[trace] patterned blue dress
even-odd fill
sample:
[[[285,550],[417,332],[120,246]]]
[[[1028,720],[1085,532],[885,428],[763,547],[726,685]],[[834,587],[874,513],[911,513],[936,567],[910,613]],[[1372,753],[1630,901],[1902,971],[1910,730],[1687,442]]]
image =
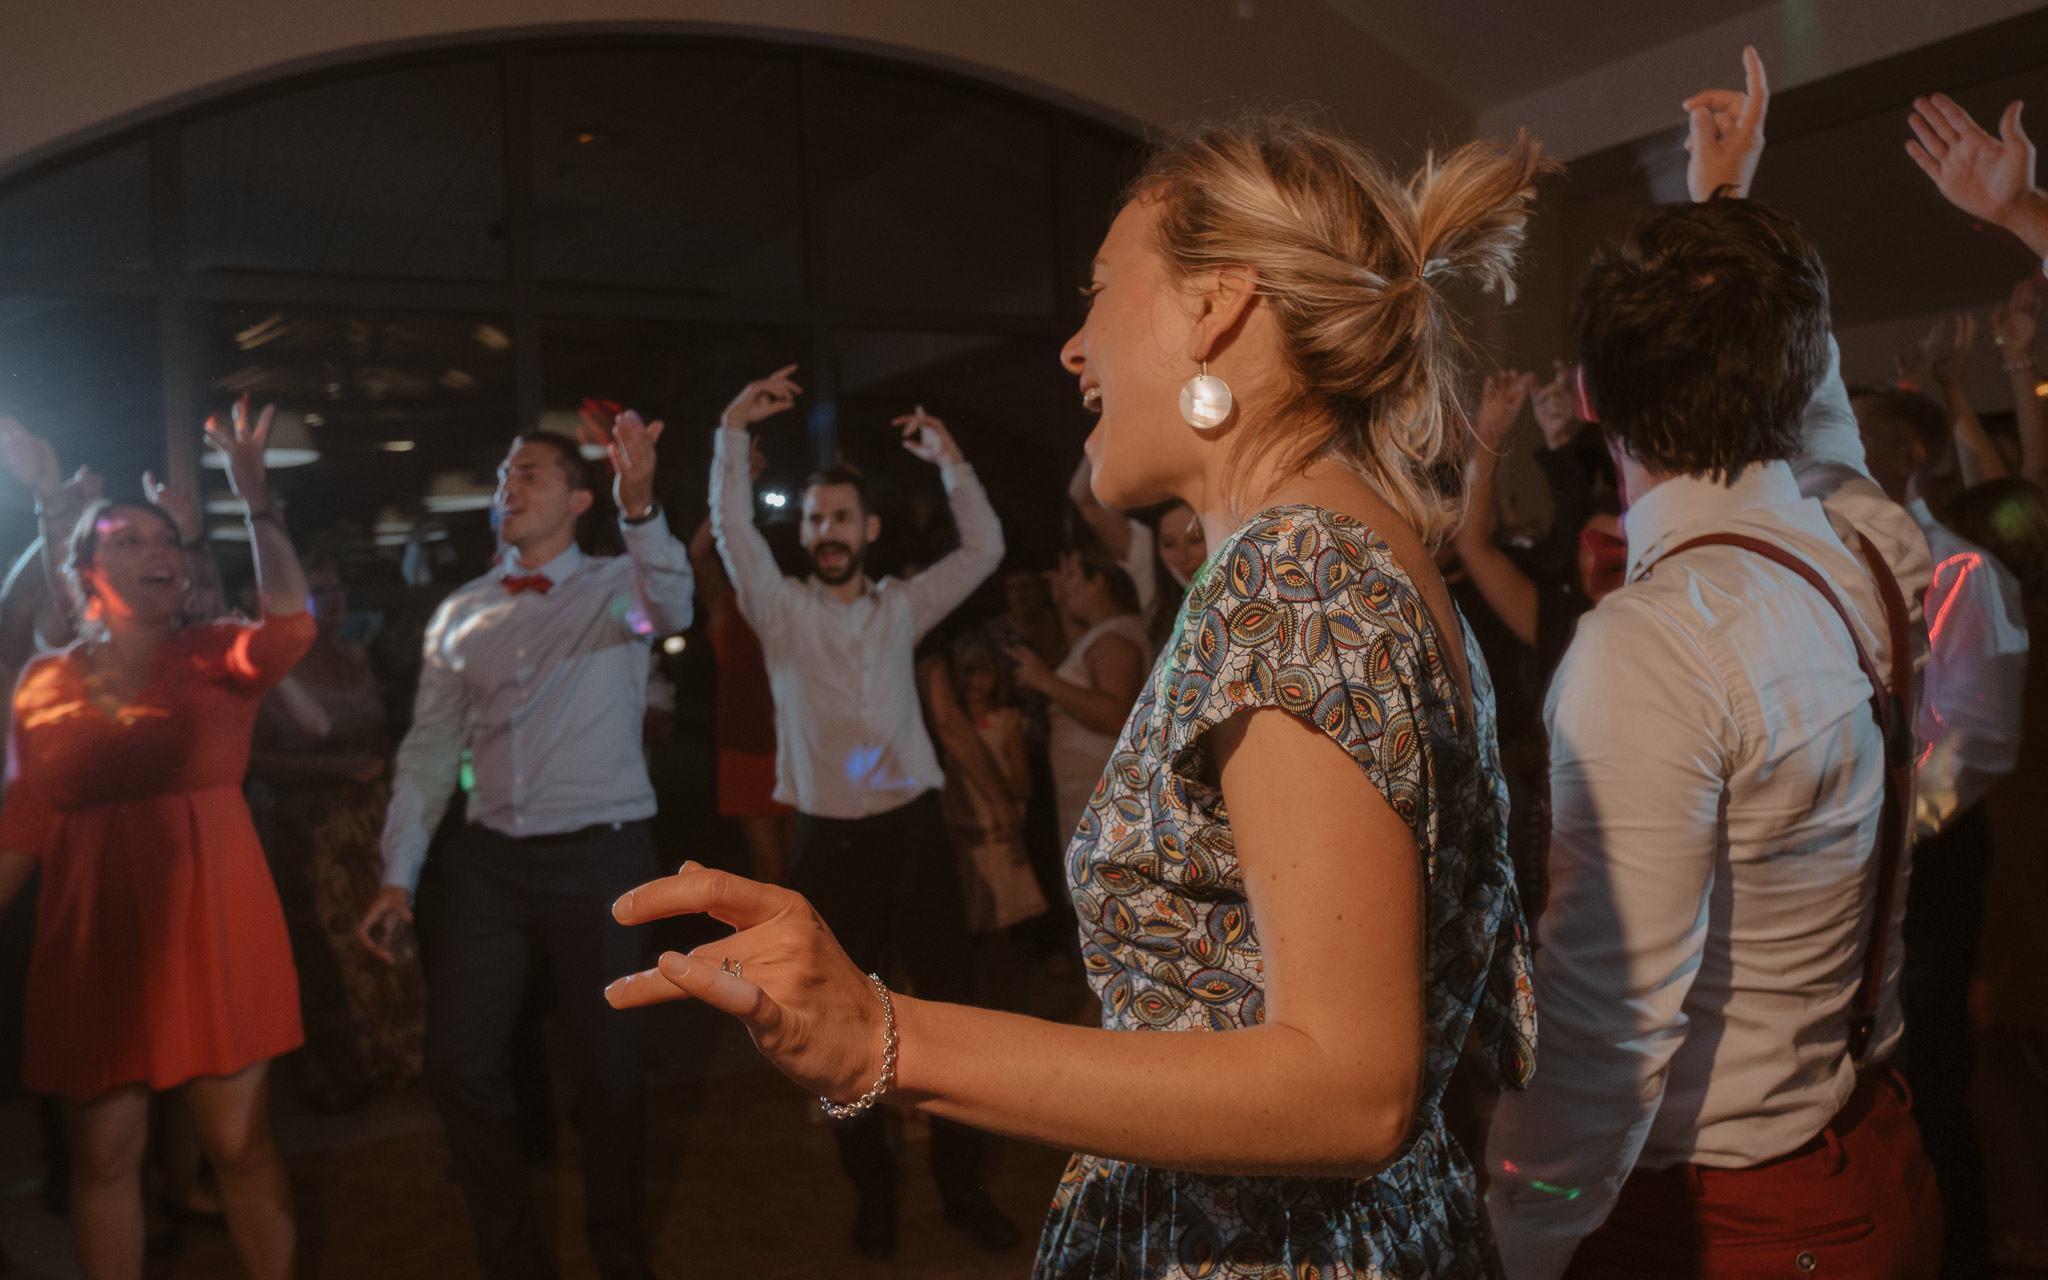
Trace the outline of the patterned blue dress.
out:
[[[1496,1277],[1501,1274],[1467,1159],[1446,1132],[1439,1105],[1470,1030],[1497,1085],[1522,1088],[1534,1071],[1535,1026],[1524,927],[1506,848],[1506,790],[1499,771],[1491,685],[1468,630],[1464,637],[1477,721],[1467,717],[1420,596],[1383,541],[1358,520],[1321,508],[1291,505],[1265,511],[1224,541],[1191,587],[1175,640],[1161,656],[1067,852],[1067,866],[1088,972],[1109,1029],[1226,1030],[1261,1024],[1265,1010],[1259,936],[1246,899],[1222,794],[1203,780],[1207,730],[1244,711],[1277,706],[1304,718],[1343,746],[1412,829],[1425,871],[1426,1083],[1417,1122],[1401,1159],[1372,1179],[1197,1175],[1077,1154],[1064,1174],[1039,1248],[1034,1276],[1064,1280]]]

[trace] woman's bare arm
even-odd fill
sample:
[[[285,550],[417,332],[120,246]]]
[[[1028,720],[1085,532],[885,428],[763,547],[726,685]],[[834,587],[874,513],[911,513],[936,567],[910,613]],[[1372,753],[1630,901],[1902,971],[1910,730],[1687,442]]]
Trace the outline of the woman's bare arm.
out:
[[[975,1126],[1056,1147],[1196,1172],[1364,1177],[1392,1163],[1410,1132],[1423,1087],[1424,1005],[1422,875],[1412,834],[1349,755],[1332,740],[1289,713],[1268,709],[1247,713],[1214,730],[1221,784],[1260,947],[1268,1012],[1262,1026],[1224,1032],[1106,1031],[900,996],[895,1003],[901,1046],[894,1100]],[[615,913],[628,924],[699,910],[741,927],[738,934],[614,984],[609,997],[622,1007],[691,995],[743,1019],[762,1051],[805,1089],[843,1099],[857,1096],[879,1073],[882,1044],[880,1003],[802,897],[693,865],[622,898]],[[717,958],[740,958],[745,978],[719,973]]]

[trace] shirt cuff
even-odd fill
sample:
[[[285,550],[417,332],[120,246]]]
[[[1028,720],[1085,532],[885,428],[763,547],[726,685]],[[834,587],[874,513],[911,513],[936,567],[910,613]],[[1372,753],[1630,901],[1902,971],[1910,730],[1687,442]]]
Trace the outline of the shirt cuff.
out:
[[[409,903],[417,887],[430,841],[423,832],[408,832],[394,840],[387,840],[384,852],[384,871],[382,882],[383,887],[400,887],[406,890]]]
[[[621,512],[619,519],[619,527],[628,550],[636,553],[651,549],[655,546],[664,545],[673,539],[666,517],[666,509],[658,505],[654,516],[638,523],[629,523]]]

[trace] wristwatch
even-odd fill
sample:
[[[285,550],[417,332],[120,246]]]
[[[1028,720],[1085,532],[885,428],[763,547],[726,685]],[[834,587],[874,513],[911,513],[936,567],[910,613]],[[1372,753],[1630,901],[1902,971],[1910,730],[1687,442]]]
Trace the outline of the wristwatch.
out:
[[[658,501],[650,501],[645,510],[638,516],[621,514],[622,522],[630,526],[639,526],[652,520],[660,513],[661,509]]]

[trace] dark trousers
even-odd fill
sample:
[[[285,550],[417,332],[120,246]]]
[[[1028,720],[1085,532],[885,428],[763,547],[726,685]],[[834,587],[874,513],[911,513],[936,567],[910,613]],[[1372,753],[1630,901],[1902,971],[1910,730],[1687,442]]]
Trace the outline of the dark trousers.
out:
[[[976,994],[958,861],[943,822],[937,792],[927,792],[905,806],[864,819],[842,820],[799,814],[794,827],[794,887],[812,903],[858,968],[885,976],[891,960],[902,963],[919,998],[958,1003],[973,1003]],[[863,1199],[894,1203],[897,1173],[881,1110],[873,1109],[855,1119],[833,1124],[842,1166]],[[930,1120],[932,1174],[944,1196],[978,1186],[985,1141],[982,1132],[941,1118]]]
[[[1915,847],[1903,930],[1904,958],[1901,997],[1906,1026],[1905,1071],[1925,1151],[1935,1170],[1947,1215],[1942,1277],[1974,1279],[1992,1274],[1988,1201],[1982,1156],[1967,1097],[1975,1067],[1975,1039],[1968,1012],[1969,990],[1976,964],[1992,849],[1991,825],[1980,804],[1956,816],[1941,832]]]
[[[561,836],[514,839],[481,826],[471,826],[446,853],[430,962],[426,1070],[472,1218],[480,1261],[491,1280],[530,1280],[555,1274],[541,1244],[525,1159],[516,1126],[510,1045],[537,947],[551,964],[576,1093],[573,1111],[580,1139],[590,1249],[605,1280],[646,1276],[642,1217],[645,1012],[613,1010],[602,996],[608,982],[649,964],[647,934],[616,924],[609,908],[618,894],[658,875],[648,822],[598,825]]]

